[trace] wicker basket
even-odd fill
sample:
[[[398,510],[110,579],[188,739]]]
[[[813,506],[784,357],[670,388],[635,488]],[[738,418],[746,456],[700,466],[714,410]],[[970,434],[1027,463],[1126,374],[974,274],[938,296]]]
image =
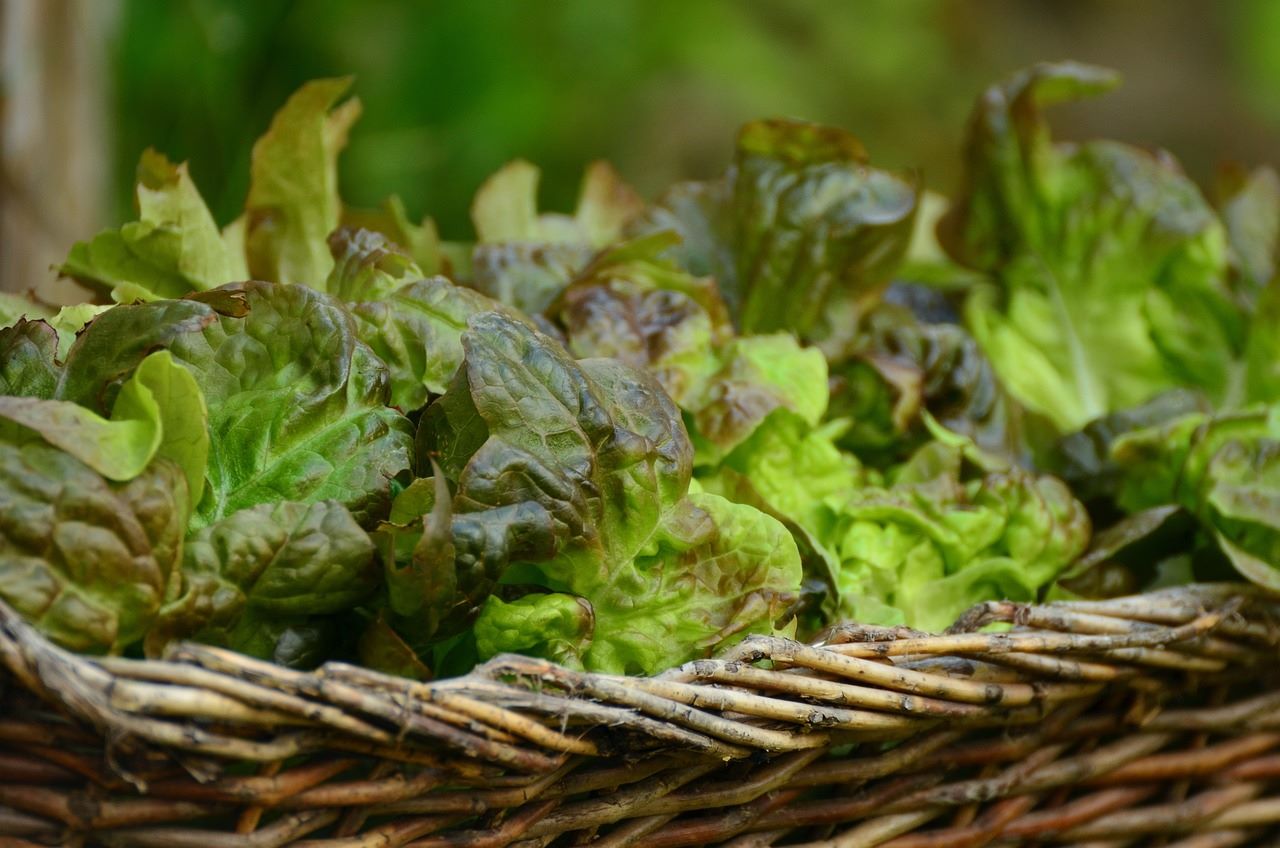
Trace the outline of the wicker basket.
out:
[[[1,603],[0,844],[151,846],[548,846],[861,846],[1164,845],[1178,848],[1275,844],[1280,830],[1280,731],[1279,604],[1243,586],[1192,586],[1113,601],[1033,606],[995,602],[972,610],[945,635],[849,626],[834,629],[815,646],[756,636],[725,654],[646,679],[577,673],[523,657],[501,656],[463,678],[420,684],[338,664],[299,674],[205,646],[182,645],[165,662],[84,658],[53,647]],[[1011,623],[1005,632],[978,632],[991,621]]]

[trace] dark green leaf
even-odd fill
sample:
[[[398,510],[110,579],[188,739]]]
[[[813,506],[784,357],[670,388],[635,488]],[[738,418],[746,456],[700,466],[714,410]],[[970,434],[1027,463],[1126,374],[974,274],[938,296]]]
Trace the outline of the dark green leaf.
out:
[[[171,578],[182,550],[182,536],[188,509],[185,481],[180,469],[167,461],[156,461],[128,483],[111,483],[68,453],[39,441],[18,445],[0,439],[0,596],[56,643],[76,651],[117,653],[143,636],[171,590]]]

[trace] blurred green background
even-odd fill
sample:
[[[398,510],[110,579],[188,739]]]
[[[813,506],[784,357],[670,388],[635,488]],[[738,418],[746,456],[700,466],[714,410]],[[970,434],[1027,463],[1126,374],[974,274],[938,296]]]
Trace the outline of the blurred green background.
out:
[[[737,125],[755,116],[784,115],[840,125],[860,134],[877,162],[896,167],[921,167],[935,189],[950,186],[965,114],[983,84],[1038,59],[1073,58],[1107,63],[1126,73],[1122,92],[1058,121],[1070,133],[1106,132],[1175,150],[1202,177],[1217,157],[1276,157],[1280,121],[1280,2],[1000,2],[780,0],[560,0],[556,2],[404,2],[397,0],[257,0],[253,2],[134,0],[124,3],[115,61],[115,216],[128,214],[133,163],[147,143],[191,162],[193,173],[222,222],[236,216],[246,190],[249,145],[290,91],[311,77],[352,73],[365,109],[343,161],[343,188],[350,202],[369,204],[398,191],[413,211],[434,214],[446,235],[465,235],[467,205],[477,184],[504,161],[521,155],[544,167],[544,194],[550,206],[568,206],[586,160],[607,157],[643,191],[654,192],[676,178],[714,174],[724,163]]]
[[[1217,161],[1280,161],[1280,3],[1273,0],[1076,0],[1069,2],[994,0],[528,0],[517,2],[362,0],[103,0],[87,12],[72,0],[4,0],[8,43],[15,38],[11,18],[69,4],[99,50],[85,78],[100,90],[101,124],[78,141],[101,150],[99,200],[76,220],[73,239],[131,216],[133,171],[138,155],[148,144],[190,164],[195,179],[222,224],[235,217],[245,196],[250,145],[288,94],[309,77],[352,73],[365,108],[342,162],[342,191],[350,204],[369,205],[398,192],[415,215],[432,214],[448,237],[466,237],[469,198],[483,178],[512,157],[526,157],[544,168],[544,206],[568,208],[587,160],[607,157],[647,196],[679,178],[709,176],[724,166],[738,124],[766,114],[799,117],[844,126],[862,137],[878,165],[921,169],[931,189],[953,188],[964,121],[972,100],[985,84],[1035,60],[1073,58],[1106,64],[1124,72],[1127,84],[1117,95],[1055,112],[1055,124],[1067,138],[1102,134],[1175,151],[1195,178],[1208,180]],[[25,70],[6,63],[5,100],[16,103]],[[43,218],[60,219],[59,198],[44,198]],[[39,181],[28,166],[5,184]],[[25,280],[0,279],[6,289],[29,285]]]

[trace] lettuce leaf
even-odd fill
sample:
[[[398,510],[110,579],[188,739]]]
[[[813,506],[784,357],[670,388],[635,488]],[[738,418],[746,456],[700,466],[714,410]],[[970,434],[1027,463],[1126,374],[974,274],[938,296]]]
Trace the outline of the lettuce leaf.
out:
[[[547,658],[571,668],[583,669],[583,654],[589,649],[595,628],[594,613],[590,604],[576,596],[559,593],[535,593],[507,602],[495,596],[488,597],[475,623],[475,638],[479,657],[490,657],[506,651]]]
[[[519,580],[583,598],[590,604],[595,625],[590,644],[580,655],[586,668],[619,672],[654,671],[700,654],[743,632],[771,628],[799,596],[800,560],[786,528],[760,511],[711,496],[688,496],[693,453],[677,409],[652,379],[614,360],[594,359],[577,362],[551,340],[510,319],[493,313],[475,317],[463,339],[466,360],[458,381],[423,420],[431,435],[424,442],[455,484],[453,527],[466,515],[484,516],[515,508],[546,517],[539,529],[554,535],[557,547],[516,569]],[[489,561],[506,566],[503,555]],[[460,580],[465,560],[458,555]]]
[[[1112,445],[1111,457],[1122,473],[1117,501],[1130,512],[1177,504],[1195,516],[1204,534],[1213,540],[1241,574],[1271,591],[1280,590],[1280,407],[1273,405],[1213,415],[1198,412],[1121,436]]]
[[[79,242],[72,248],[60,272],[93,289],[115,294],[115,290],[127,287],[131,293],[147,299],[180,297],[191,291],[204,291],[248,276],[243,257],[223,236],[191,179],[185,163],[175,165],[162,154],[148,148],[139,162],[136,192],[139,219],[120,228],[107,230],[87,242]]]
[[[295,92],[275,115],[268,130],[253,146],[249,192],[246,202],[245,248],[249,271],[255,279],[308,285],[322,290],[334,264],[326,240],[339,225],[342,209],[337,186],[337,156],[346,143],[348,131],[361,112],[360,102],[354,98],[334,106],[351,86],[351,78],[314,79]]]
[[[386,406],[389,373],[371,349],[358,339],[353,319],[329,297],[305,287],[254,282],[206,294],[226,310],[242,305],[248,312],[224,314],[202,300],[187,299],[115,307],[96,318],[71,348],[57,396],[93,408],[112,404],[121,385],[149,351],[163,348],[196,379],[208,406],[210,443],[205,490],[192,525],[203,526],[251,506],[285,500],[309,503],[334,499],[348,507],[361,523],[373,524],[389,508],[391,479],[408,467],[412,436],[408,420]]]
[[[477,192],[470,212],[478,239],[472,255],[471,285],[498,301],[531,314],[542,312],[600,249],[619,239],[625,226],[643,209],[643,202],[607,163],[597,162],[588,167],[573,216],[537,212],[537,186],[541,174],[533,164],[518,160],[505,166],[486,181]]]
[[[867,165],[867,153],[857,139],[841,130],[795,121],[771,120],[748,123],[740,132],[733,166],[719,182],[678,186],[638,226],[642,231],[675,230],[684,240],[671,254],[691,274],[716,277],[740,331],[745,334],[788,331],[837,351],[860,314],[878,299],[910,241],[918,191],[909,181]]]
[[[109,420],[74,402],[36,398],[0,396],[0,421],[9,426],[8,435],[16,444],[36,438],[62,450],[112,481],[127,481],[137,477],[157,456],[175,461],[186,476],[193,502],[201,494],[208,455],[207,415],[202,394],[191,374],[176,364],[167,351],[159,351],[145,358],[118,394]]]
[[[974,339],[958,324],[920,320],[904,307],[885,302],[867,315],[847,358],[832,366],[832,394],[829,418],[850,420],[851,425],[841,438],[841,445],[880,465],[901,461],[930,437],[922,415],[926,412],[947,429],[973,439],[981,448],[1018,458],[1025,453],[1023,411],[998,382],[994,368]]]
[[[993,598],[1031,600],[1086,549],[1091,531],[1089,515],[1062,482],[1050,476],[1039,476],[1012,466],[979,468],[979,475],[968,479],[963,471],[968,451],[961,439],[926,443],[885,487],[867,487],[852,493],[840,507],[833,536],[840,561],[841,616],[872,624],[902,624],[934,632],[949,626],[970,605]]]
[[[336,263],[327,283],[329,291],[348,301],[358,335],[387,364],[391,380],[391,404],[407,412],[424,407],[430,393],[441,394],[463,360],[461,336],[469,318],[482,312],[498,310],[516,314],[476,291],[455,285],[441,276],[423,280],[419,267],[381,234],[363,230],[338,229],[328,240]]]
[[[171,580],[182,551],[182,538],[189,509],[185,478],[180,467],[164,459],[153,461],[127,482],[111,482],[71,454],[42,440],[13,440],[0,431],[0,597],[56,643],[73,650],[92,653],[117,653],[144,636],[171,590]]]
[[[418,224],[412,223],[402,200],[394,195],[385,200],[378,209],[368,210],[345,207],[342,212],[342,227],[350,229],[363,229],[379,233],[403,249],[425,275],[444,275],[454,279],[469,277],[469,246],[441,241],[433,218],[426,217]]]
[[[264,657],[272,657],[284,630],[267,639],[256,621],[279,620],[295,625],[309,618],[346,610],[373,594],[378,584],[373,543],[345,507],[333,500],[304,504],[284,500],[243,509],[202,528],[187,538],[177,587],[172,598],[160,611],[157,623],[147,635],[147,653],[158,656],[169,641],[186,637],[223,645]]]
[[[52,309],[36,301],[31,296],[0,292],[0,328],[12,326],[22,319],[33,321],[51,318],[54,313]]]
[[[57,357],[59,340],[56,331],[45,321],[19,318],[15,324],[0,328],[0,395],[51,399],[56,392],[62,369]]]
[[[1236,298],[1247,308],[1255,303],[1259,292],[1276,277],[1277,261],[1280,257],[1280,176],[1272,167],[1260,167],[1247,174],[1237,168],[1225,168],[1215,185],[1220,216],[1226,229]]]
[[[1040,107],[1105,91],[1118,83],[1111,71],[1072,63],[1037,65],[988,90],[979,100],[970,124],[964,187],[939,227],[943,243],[955,260],[991,276],[990,284],[973,288],[966,305],[966,321],[1010,392],[1026,407],[1049,418],[1062,431],[1070,431],[1103,414],[1142,403],[1163,390],[1186,384],[1220,394],[1233,382],[1230,373],[1242,337],[1240,322],[1225,288],[1226,252],[1224,229],[1199,191],[1169,158],[1110,141],[1053,144]]]

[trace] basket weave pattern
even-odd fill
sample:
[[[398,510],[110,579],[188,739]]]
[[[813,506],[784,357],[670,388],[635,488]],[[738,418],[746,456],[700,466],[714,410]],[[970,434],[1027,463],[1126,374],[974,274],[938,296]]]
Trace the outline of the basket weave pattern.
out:
[[[0,605],[0,845],[67,844],[138,846],[551,846],[861,846],[1166,845],[1180,848],[1274,844],[1280,823],[1280,605],[1243,586],[1186,587],[1113,601],[1035,605],[992,603],[974,609],[944,636],[881,628],[835,627],[815,646],[767,636],[749,638],[726,654],[643,679],[581,673],[522,657],[500,656],[462,678],[420,684],[337,663],[309,673],[291,672],[208,646],[182,645],[163,661],[85,658],[55,648]],[[1003,632],[979,632],[993,621],[1013,625]]]

